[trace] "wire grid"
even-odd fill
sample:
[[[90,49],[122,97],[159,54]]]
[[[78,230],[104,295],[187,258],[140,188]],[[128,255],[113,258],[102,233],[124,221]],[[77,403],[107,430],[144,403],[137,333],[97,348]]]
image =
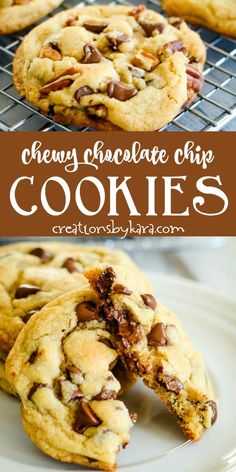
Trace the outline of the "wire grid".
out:
[[[197,99],[193,104],[183,111],[170,123],[161,130],[168,131],[219,131],[235,117],[235,131],[236,129],[236,41],[219,35],[203,28],[196,28],[196,31],[200,34],[206,45],[208,50],[207,60],[204,73],[205,79],[205,84]],[[30,28],[11,36],[0,37],[0,131],[72,131],[77,130],[88,131],[92,129],[69,127],[57,124],[51,119],[41,114],[39,110],[26,100],[19,97],[12,83],[12,62],[15,52],[25,35],[29,32]],[[88,0],[78,3],[78,0],[68,0],[48,17],[52,16],[58,12],[76,6],[82,6],[94,4],[95,0]],[[162,13],[160,0],[146,0],[146,6]],[[112,4],[130,4],[123,0],[115,0]],[[110,0],[95,3],[111,4]],[[134,0],[131,4],[139,4],[140,0]]]

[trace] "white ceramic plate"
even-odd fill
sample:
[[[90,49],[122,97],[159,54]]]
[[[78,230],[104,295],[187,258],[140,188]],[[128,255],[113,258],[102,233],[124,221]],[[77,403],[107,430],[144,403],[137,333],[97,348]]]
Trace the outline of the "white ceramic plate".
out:
[[[217,294],[200,285],[185,280],[168,277],[159,277],[154,274],[149,274],[155,286],[156,292],[160,300],[177,313],[192,338],[194,345],[204,354],[219,402],[219,414],[217,423],[203,438],[200,442],[193,444],[186,440],[176,423],[174,417],[168,413],[153,393],[139,384],[127,396],[126,401],[131,410],[139,412],[139,419],[132,432],[132,438],[128,448],[119,455],[119,471],[124,472],[217,472],[236,471],[236,370],[235,366],[236,354],[236,303]],[[22,427],[19,412],[19,405],[17,401],[0,392],[0,472],[32,472],[75,471],[86,470],[79,466],[59,463],[42,454],[38,449],[31,444]]]

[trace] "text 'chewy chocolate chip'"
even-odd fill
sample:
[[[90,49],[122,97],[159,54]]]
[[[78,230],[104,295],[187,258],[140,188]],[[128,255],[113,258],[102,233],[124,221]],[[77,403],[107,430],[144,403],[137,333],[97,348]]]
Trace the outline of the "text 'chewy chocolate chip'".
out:
[[[84,65],[85,64],[99,63],[103,57],[103,56],[99,50],[92,45],[86,43],[83,49],[84,51],[84,56],[81,61]]]
[[[81,303],[76,306],[76,314],[79,322],[87,322],[98,318],[97,305],[93,302],[86,301]]]
[[[142,295],[141,296],[143,301],[146,306],[154,310],[157,306],[157,302],[154,296],[150,294],[144,294]]]
[[[36,286],[25,284],[24,285],[20,285],[17,289],[15,293],[15,298],[18,299],[25,298],[31,295],[33,295],[39,292],[40,292],[40,288]]]
[[[32,250],[31,250],[29,254],[39,258],[43,262],[47,262],[53,258],[53,254],[49,251],[45,249],[39,247]]]
[[[168,344],[168,339],[165,332],[165,324],[163,323],[157,323],[152,329],[148,336],[147,335],[148,341],[148,345],[154,347],[159,346],[163,346]]]
[[[76,413],[76,416],[73,427],[76,432],[82,434],[86,429],[90,427],[98,426],[102,423],[101,422],[94,413],[87,402],[81,401],[79,405],[78,409]]]
[[[113,80],[108,85],[108,93],[109,97],[114,98],[120,101],[125,101],[134,97],[138,92],[139,91],[135,88],[129,88],[123,85],[121,82]]]

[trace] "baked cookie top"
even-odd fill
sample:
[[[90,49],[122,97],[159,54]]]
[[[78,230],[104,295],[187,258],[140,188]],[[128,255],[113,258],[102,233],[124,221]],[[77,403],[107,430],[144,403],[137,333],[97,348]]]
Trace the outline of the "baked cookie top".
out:
[[[129,131],[153,131],[163,126],[174,118],[185,104],[192,101],[203,84],[201,73],[205,59],[205,48],[198,34],[189,29],[185,23],[176,19],[169,21],[159,14],[142,6],[136,8],[120,6],[93,6],[67,11],[59,14],[30,32],[18,50],[14,63],[14,80],[17,90],[45,112],[50,114],[57,120],[68,123],[85,125],[90,124],[99,129],[121,129]]]
[[[82,272],[87,268],[102,262],[108,264],[118,264],[132,267],[137,273],[137,277],[141,277],[148,288],[149,282],[141,274],[127,255],[121,251],[114,251],[104,248],[58,243],[29,243],[7,245],[0,249],[0,349],[8,352],[12,347],[19,332],[32,315],[47,303],[61,294],[83,286],[85,282]]]
[[[236,4],[235,0],[166,0],[162,0],[162,4],[168,15],[178,15],[191,23],[209,28],[228,36],[236,37]]]
[[[46,15],[61,4],[64,0],[0,0],[0,34],[10,34],[18,31],[31,25]]]

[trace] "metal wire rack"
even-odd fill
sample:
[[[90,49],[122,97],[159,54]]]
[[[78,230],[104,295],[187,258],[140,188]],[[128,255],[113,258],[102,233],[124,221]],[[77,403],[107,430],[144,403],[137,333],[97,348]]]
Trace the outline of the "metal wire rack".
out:
[[[218,131],[224,129],[230,124],[230,129],[236,131],[236,41],[232,39],[223,37],[211,31],[201,28],[197,28],[208,49],[207,60],[204,73],[205,79],[205,84],[195,103],[182,112],[169,124],[162,129],[166,131]],[[12,61],[16,50],[29,29],[11,36],[0,37],[0,131],[71,131],[79,129],[55,124],[52,119],[44,117],[38,110],[25,100],[19,97],[12,83]],[[78,0],[67,0],[61,7],[49,15],[50,16],[62,10],[76,6],[83,6],[95,3],[94,0],[89,0],[78,2]],[[157,11],[162,12],[160,0],[146,0],[146,6]],[[113,3],[124,4],[130,3],[123,0],[117,0]],[[90,128],[80,128],[80,131],[90,131]],[[110,0],[96,3],[110,4]],[[135,0],[132,4],[139,4],[141,1]]]

